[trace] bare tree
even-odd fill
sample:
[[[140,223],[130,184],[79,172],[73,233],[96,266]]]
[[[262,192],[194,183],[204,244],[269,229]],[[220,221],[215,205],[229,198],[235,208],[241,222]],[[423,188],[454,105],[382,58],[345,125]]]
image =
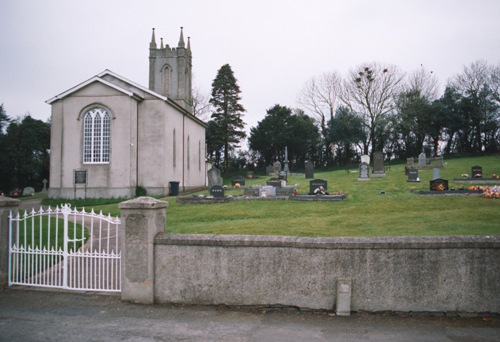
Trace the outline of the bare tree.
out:
[[[413,72],[408,78],[405,87],[407,91],[417,93],[422,97],[431,102],[435,100],[439,97],[438,81],[433,72],[434,71],[428,71],[423,67]]]
[[[361,116],[365,126],[366,134],[366,138],[363,143],[364,153],[368,154],[371,149],[372,153],[374,148],[378,148],[383,145],[382,138],[385,134],[386,129],[386,124],[396,105],[396,99],[402,89],[404,77],[404,73],[397,67],[393,65],[384,65],[376,63],[362,65],[350,70],[347,77],[344,81],[341,96],[342,102],[354,113]]]
[[[497,150],[498,142],[500,115],[498,109],[500,105],[499,86],[499,66],[488,65],[487,61],[483,60],[479,60],[470,64],[470,66],[464,66],[462,73],[458,74],[448,82],[448,86],[456,91],[465,99],[469,105],[463,116],[469,127],[463,126],[460,132],[462,140],[466,141],[472,146],[472,150],[479,151]]]
[[[340,76],[337,72],[329,72],[321,75],[306,82],[298,96],[297,100],[304,110],[310,112],[316,119],[319,123],[321,133],[324,144],[326,164],[331,163],[332,161],[329,145],[330,145],[327,123],[328,120],[333,121],[335,114],[335,106],[340,94],[342,80]]]
[[[477,93],[485,86],[490,86],[490,78],[492,67],[488,66],[487,62],[484,60],[480,60],[475,62],[474,62],[469,66],[464,66],[462,73],[458,74],[450,80],[449,79],[448,85],[453,88],[457,91],[463,96],[469,96],[473,94]]]
[[[205,94],[196,86],[193,90],[193,115],[205,122],[209,121],[212,111],[212,106],[209,100],[209,95]]]

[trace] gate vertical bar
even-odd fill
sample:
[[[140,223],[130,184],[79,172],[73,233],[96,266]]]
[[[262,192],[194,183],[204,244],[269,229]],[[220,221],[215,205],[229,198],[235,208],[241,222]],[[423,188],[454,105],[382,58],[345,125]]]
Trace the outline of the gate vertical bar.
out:
[[[67,203],[62,206],[63,219],[64,219],[63,227],[64,231],[63,258],[63,273],[62,271],[63,279],[63,288],[66,289],[68,288],[68,233],[68,223],[69,215],[71,211],[70,207]]]

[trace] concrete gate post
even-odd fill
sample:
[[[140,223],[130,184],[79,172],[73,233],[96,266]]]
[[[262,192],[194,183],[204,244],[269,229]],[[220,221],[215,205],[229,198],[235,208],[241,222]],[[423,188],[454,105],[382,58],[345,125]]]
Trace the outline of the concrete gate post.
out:
[[[154,304],[154,239],[157,234],[164,231],[165,227],[167,202],[157,200],[150,197],[140,197],[120,203],[122,228],[120,232],[121,249],[122,285],[121,300],[145,304]]]
[[[10,198],[2,196],[0,196],[0,286],[3,288],[7,287],[8,283],[8,273],[9,251],[9,216],[11,209],[16,216],[20,205],[20,200]]]

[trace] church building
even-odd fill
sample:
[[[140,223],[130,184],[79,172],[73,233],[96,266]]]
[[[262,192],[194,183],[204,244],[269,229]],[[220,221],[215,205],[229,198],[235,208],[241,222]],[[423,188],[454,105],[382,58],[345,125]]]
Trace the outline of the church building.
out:
[[[51,107],[51,144],[49,198],[89,198],[134,197],[137,187],[145,188],[148,195],[167,195],[186,190],[206,187],[205,138],[205,124],[193,115],[192,100],[192,53],[189,39],[185,45],[182,28],[177,48],[162,43],[157,47],[154,28],[149,48],[149,88],[143,87],[109,70],[103,72],[48,100]]]

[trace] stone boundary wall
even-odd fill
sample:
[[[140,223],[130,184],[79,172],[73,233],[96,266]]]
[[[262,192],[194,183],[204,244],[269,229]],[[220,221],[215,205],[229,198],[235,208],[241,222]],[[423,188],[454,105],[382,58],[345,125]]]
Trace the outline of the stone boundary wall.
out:
[[[154,238],[154,303],[167,303],[251,306],[270,306],[277,305],[297,307],[307,309],[335,309],[338,279],[349,279],[352,285],[351,311],[453,312],[500,313],[500,236],[399,237],[349,238],[320,238],[257,236],[195,235],[175,235],[160,233]]]
[[[249,306],[285,306],[319,310],[341,309],[343,313],[352,311],[447,312],[500,313],[500,235],[486,236],[318,238],[275,236],[189,235],[165,234],[167,203],[147,196],[120,203],[122,227],[120,231],[122,262],[122,300],[148,304],[161,303]]]

